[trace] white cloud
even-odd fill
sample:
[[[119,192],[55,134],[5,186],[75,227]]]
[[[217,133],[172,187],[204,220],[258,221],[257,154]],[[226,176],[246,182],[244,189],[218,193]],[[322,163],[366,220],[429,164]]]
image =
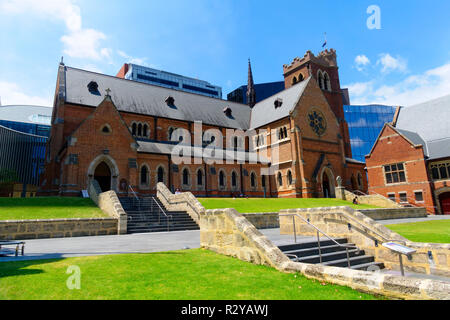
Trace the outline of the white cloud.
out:
[[[450,94],[450,62],[439,67],[428,70],[422,73],[409,76],[395,84],[389,85],[383,83],[383,79],[373,80],[369,82],[353,83],[348,86],[352,104],[383,104],[396,106],[397,105],[408,106],[424,102]]]
[[[100,48],[101,41],[106,39],[106,36],[100,31],[92,29],[86,29],[82,28],[82,20],[80,8],[74,4],[74,0],[0,0],[0,11],[4,14],[27,14],[36,15],[45,19],[59,20],[64,22],[69,33],[60,38],[64,45],[63,53],[71,57],[98,60],[105,58],[109,60],[110,56],[111,50],[107,48]]]
[[[141,58],[133,57],[124,52],[125,51],[118,50],[117,52],[119,56],[120,56],[126,60],[125,62],[149,67],[156,68],[156,66],[147,63],[148,58]]]
[[[370,61],[368,57],[364,55],[358,55],[355,59],[355,61],[356,67],[358,71],[363,71],[365,66],[369,65],[370,63]]]
[[[0,80],[0,93],[1,101],[2,105],[22,105],[20,104],[28,105],[53,106],[52,96],[50,92],[45,97],[35,96],[25,94],[20,86],[15,83]]]
[[[355,147],[360,147],[364,145],[365,144],[365,140],[364,142],[361,138],[358,137],[354,137],[356,138],[350,139],[350,141],[351,145]]]
[[[399,56],[395,57],[397,58],[392,57],[389,53],[385,53],[380,55],[380,59],[377,61],[377,65],[382,65],[381,73],[389,73],[393,71],[406,72],[407,70],[407,61]]]

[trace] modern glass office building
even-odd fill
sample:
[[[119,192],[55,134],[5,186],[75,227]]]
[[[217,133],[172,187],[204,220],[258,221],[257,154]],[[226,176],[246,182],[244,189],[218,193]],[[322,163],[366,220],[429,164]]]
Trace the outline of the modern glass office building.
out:
[[[285,81],[278,81],[280,82],[275,82],[256,84],[254,85],[256,98],[256,103],[261,101],[278,93],[285,89]],[[227,100],[240,103],[247,104],[247,85],[244,85],[234,90],[227,95]]]
[[[344,105],[344,109],[345,119],[348,123],[353,159],[365,162],[365,155],[369,154],[372,147],[378,137],[385,123],[393,121],[397,107],[382,105]]]
[[[30,196],[35,194],[44,165],[46,144],[50,133],[50,129],[52,108],[36,106],[30,106],[17,105],[13,106],[0,106],[0,196]]]
[[[222,99],[222,88],[211,84],[209,82],[197,79],[191,78],[176,74],[147,67],[134,64],[127,64],[122,68],[125,72],[123,77],[126,79],[160,86],[207,96]]]

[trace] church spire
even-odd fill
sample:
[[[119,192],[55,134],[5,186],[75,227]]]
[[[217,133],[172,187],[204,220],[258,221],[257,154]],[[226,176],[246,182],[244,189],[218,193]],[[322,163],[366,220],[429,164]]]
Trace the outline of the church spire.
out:
[[[253,79],[252,71],[251,67],[250,58],[248,61],[248,77],[247,94],[246,92],[247,98],[247,103],[250,107],[251,109],[256,103],[256,96]]]

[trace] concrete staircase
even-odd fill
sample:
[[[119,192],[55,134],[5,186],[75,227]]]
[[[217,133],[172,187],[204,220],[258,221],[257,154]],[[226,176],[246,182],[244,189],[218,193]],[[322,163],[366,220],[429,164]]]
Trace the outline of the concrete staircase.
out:
[[[317,241],[306,241],[299,243],[279,246],[280,250],[288,256],[291,260],[304,263],[319,264],[329,266],[343,267],[347,268],[348,265],[346,249],[330,240],[320,240],[320,247],[322,259],[322,263],[320,263],[319,247]],[[349,254],[350,268],[358,270],[367,270],[371,271],[384,268],[384,263],[374,262],[374,257],[365,254],[364,250],[360,250],[356,248],[348,248]],[[334,240],[340,244],[355,245],[353,244],[348,244],[348,240],[344,238],[339,238]]]
[[[149,197],[139,198],[139,199],[132,197],[125,197],[119,199],[128,216],[127,229],[127,233],[138,233],[161,232],[173,231],[194,230],[199,230],[199,226],[197,224],[186,212],[180,211],[167,211],[161,202],[157,198]],[[162,212],[161,207],[165,211],[165,216]]]

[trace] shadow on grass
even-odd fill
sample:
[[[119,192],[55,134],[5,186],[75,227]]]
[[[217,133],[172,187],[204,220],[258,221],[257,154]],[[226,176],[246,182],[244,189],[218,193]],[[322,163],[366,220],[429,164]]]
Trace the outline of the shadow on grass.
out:
[[[66,259],[62,258],[54,258],[56,259],[38,260],[30,260],[14,261],[10,261],[0,262],[0,279],[3,278],[15,276],[29,275],[40,274],[45,272],[40,269],[25,269],[31,266],[39,265],[56,262],[61,261]]]

